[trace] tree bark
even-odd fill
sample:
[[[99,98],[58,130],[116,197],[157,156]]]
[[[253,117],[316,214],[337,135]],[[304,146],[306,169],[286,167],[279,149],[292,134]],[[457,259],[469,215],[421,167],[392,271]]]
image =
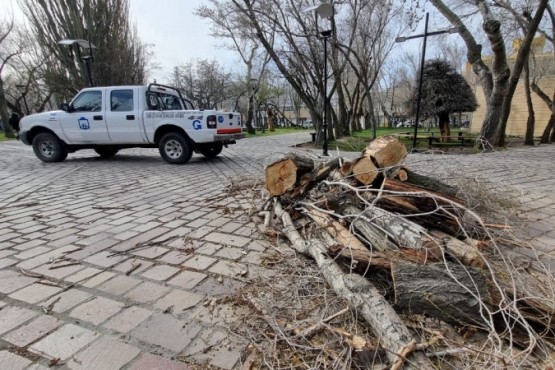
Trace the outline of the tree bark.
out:
[[[525,95],[528,111],[528,116],[525,136],[525,140],[524,145],[529,145],[533,146],[534,144],[535,117],[534,107],[532,101],[530,85],[530,78],[529,57],[527,57],[525,62],[524,69],[524,83]]]
[[[537,94],[551,110],[551,114],[547,124],[541,136],[540,143],[545,144],[549,143],[550,139],[550,133],[554,127],[555,121],[555,90],[551,100],[548,95],[537,85],[535,81],[533,81],[530,86],[533,92]]]
[[[480,271],[472,268],[449,262],[430,264],[421,266],[405,263],[400,261],[392,264],[392,275],[395,294],[394,307],[408,314],[421,314],[454,324],[468,325],[468,323],[483,324],[482,311],[484,303],[489,301],[488,283]]]
[[[438,114],[439,118],[439,125],[441,136],[441,142],[448,142],[451,140],[450,135],[450,130],[449,113],[440,113],[442,114]]]

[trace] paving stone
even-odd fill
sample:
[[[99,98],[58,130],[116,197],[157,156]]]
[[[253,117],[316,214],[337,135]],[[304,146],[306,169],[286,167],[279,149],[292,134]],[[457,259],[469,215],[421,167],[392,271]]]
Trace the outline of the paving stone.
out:
[[[135,237],[124,241],[110,248],[114,251],[127,251],[135,247],[138,243],[142,243],[147,242],[161,235],[167,234],[170,230],[166,228],[162,227],[158,227],[143,233],[141,233]]]
[[[114,267],[114,270],[122,272],[127,274],[128,272],[132,270],[131,275],[135,275],[140,273],[151,267],[154,263],[149,261],[137,258],[131,258]]]
[[[118,240],[123,241],[134,237],[138,235],[140,233],[136,231],[131,231],[127,230],[127,231],[122,232],[113,236],[113,238]]]
[[[225,234],[217,232],[212,232],[204,237],[205,240],[217,243],[240,247],[244,246],[249,243],[252,239],[243,237],[230,234]]]
[[[170,249],[157,246],[153,247],[140,250],[134,251],[131,253],[134,255],[146,258],[154,259],[169,251],[169,250]]]
[[[120,311],[124,305],[123,303],[102,297],[97,297],[94,299],[82,304],[71,311],[70,316],[82,320],[89,322],[97,326]]]
[[[0,250],[0,259],[6,257],[14,255],[17,252],[13,250],[6,249],[4,250]],[[16,256],[15,256],[13,257],[20,258]]]
[[[237,290],[241,288],[244,284],[235,280],[227,278],[222,280],[222,282],[220,282],[211,277],[209,277],[201,283],[196,286],[195,291],[208,295],[212,297],[229,296],[233,294]]]
[[[199,363],[208,363],[219,368],[230,370],[235,366],[241,356],[243,347],[235,342],[228,342],[228,334],[218,330],[205,330],[197,337],[192,345],[188,347],[184,353],[187,357],[187,359]],[[205,348],[209,348],[208,352]]]
[[[75,355],[68,361],[67,365],[70,369],[81,370],[118,370],[135,358],[141,351],[137,348],[121,342],[113,338],[106,336],[94,342],[90,347]]]
[[[154,280],[161,281],[166,280],[180,271],[180,269],[178,268],[165,265],[158,265],[151,268],[142,274],[143,277],[148,278]]]
[[[84,261],[95,265],[100,266],[105,268],[113,266],[121,262],[128,257],[124,255],[112,255],[112,253],[108,251],[102,251],[85,259]]]
[[[147,353],[143,353],[127,370],[192,370],[184,364],[180,362],[172,361],[168,359],[162,357]]]
[[[216,228],[212,227],[206,226],[201,226],[203,227],[200,227],[188,234],[188,237],[196,239],[198,239],[202,238],[211,232]]]
[[[74,274],[71,275],[64,278],[64,280],[69,282],[76,283],[80,282],[93,276],[99,274],[102,270],[90,267],[86,267],[85,269],[80,270]]]
[[[63,324],[63,322],[51,316],[45,315],[40,316],[29,323],[3,336],[2,339],[18,347],[25,347],[35,341],[43,337]]]
[[[19,261],[19,260],[11,258],[4,258],[0,259],[0,269],[14,265],[18,263]]]
[[[266,242],[264,241],[258,240],[254,240],[254,241],[250,243],[247,245],[247,249],[248,249],[260,252],[264,252],[268,246]]]
[[[133,337],[148,343],[158,345],[176,353],[180,352],[189,345],[201,329],[200,325],[193,322],[189,323],[176,319],[169,315],[160,314],[152,316],[146,321],[141,324],[130,333]]]
[[[235,277],[239,275],[244,271],[248,271],[247,267],[242,264],[230,261],[221,260],[211,267],[210,266],[209,271],[215,273],[231,277]]]
[[[205,279],[207,275],[200,273],[192,271],[187,271],[182,271],[182,272],[167,282],[169,284],[174,285],[180,287],[184,289],[191,289],[193,288],[204,279]]]
[[[183,291],[179,290],[172,290],[171,292],[162,298],[156,301],[155,307],[159,308],[164,311],[169,310],[175,314],[179,314],[188,309],[196,305],[203,300],[203,296],[198,294]]]
[[[95,288],[105,292],[110,293],[114,295],[121,295],[125,293],[142,282],[141,280],[140,280],[123,275],[118,275],[113,278],[103,283]]]
[[[93,297],[92,295],[84,291],[76,289],[70,289],[55,296],[54,296],[42,304],[43,307],[48,307],[52,304],[52,311],[57,313],[61,313],[66,311],[85,301]]]
[[[2,350],[0,353],[0,369],[7,370],[19,370],[23,369],[29,365],[32,361],[26,358],[17,355],[8,351]]]
[[[26,259],[32,258],[41,254],[51,251],[51,249],[47,247],[43,246],[38,246],[24,251],[13,256],[16,258],[25,260]]]
[[[66,360],[82,348],[89,344],[98,337],[96,332],[71,324],[67,324],[56,331],[29,347],[29,350],[40,355],[45,355],[52,359],[58,358],[63,361]]]
[[[27,259],[16,266],[24,269],[32,269],[56,259],[57,258],[63,256],[65,252],[71,251],[76,248],[72,245],[64,245],[66,246],[56,248],[49,252],[40,255],[30,259]]]
[[[32,272],[56,279],[62,279],[81,270],[85,269],[85,265],[73,264],[76,262],[68,261],[61,261],[57,263],[46,264],[39,266],[31,271]]]
[[[206,243],[196,250],[196,253],[198,253],[206,255],[212,255],[217,252],[217,251],[223,247],[222,245],[210,243]]]
[[[158,261],[174,265],[178,265],[182,263],[191,257],[190,255],[180,251],[170,251],[170,252],[159,258]]]
[[[9,295],[9,297],[18,300],[33,304],[37,303],[45,299],[62,291],[62,288],[38,283],[35,283],[13,293]]]
[[[26,368],[25,370],[52,370],[49,367],[41,365],[42,364],[35,363]]]
[[[34,239],[23,243],[19,243],[13,247],[14,249],[22,251],[26,250],[31,249],[38,246],[45,246],[47,241],[39,239]]]
[[[107,271],[105,271],[85,281],[80,282],[84,287],[91,288],[92,288],[100,284],[116,275],[117,274]]]
[[[0,272],[0,293],[8,294],[29,285],[33,284],[37,279],[26,276],[16,271],[11,271],[5,270]]]
[[[183,263],[183,266],[194,269],[199,270],[204,270],[206,269],[217,261],[215,258],[213,258],[201,255],[194,255],[194,256],[190,258],[190,259]]]
[[[107,322],[104,325],[105,328],[112,329],[122,333],[126,333],[137,326],[142,322],[152,315],[152,312],[145,309],[138,307],[134,306],[123,310],[122,312],[118,314],[113,317]]]
[[[148,303],[154,301],[162,296],[168,292],[169,292],[170,288],[157,284],[150,282],[144,282],[142,283],[125,294],[125,297],[139,303]]]
[[[38,315],[34,312],[25,308],[18,307],[12,306],[8,306],[4,307],[0,310],[0,335],[1,335],[13,329]]]
[[[237,260],[245,255],[246,255],[246,253],[243,249],[231,247],[225,247],[225,246],[219,250],[215,255],[216,257],[220,257],[233,260]]]

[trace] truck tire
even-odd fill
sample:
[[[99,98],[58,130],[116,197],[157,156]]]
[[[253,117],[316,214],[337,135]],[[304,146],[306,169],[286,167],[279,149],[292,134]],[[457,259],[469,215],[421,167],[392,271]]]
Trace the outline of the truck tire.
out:
[[[199,150],[202,155],[208,158],[213,158],[219,155],[221,152],[223,148],[223,144],[220,142],[216,142],[212,143],[207,143],[199,144]]]
[[[68,153],[62,141],[55,135],[46,131],[35,136],[32,143],[34,154],[42,161],[48,163],[56,162],[60,162],[66,159]]]
[[[182,134],[177,132],[171,132],[164,135],[159,142],[159,151],[162,158],[167,162],[171,164],[183,164],[187,162],[191,159],[193,153],[191,144],[188,138]]]
[[[102,147],[98,147],[93,150],[102,158],[110,158],[114,156],[118,153],[119,149],[120,148]]]

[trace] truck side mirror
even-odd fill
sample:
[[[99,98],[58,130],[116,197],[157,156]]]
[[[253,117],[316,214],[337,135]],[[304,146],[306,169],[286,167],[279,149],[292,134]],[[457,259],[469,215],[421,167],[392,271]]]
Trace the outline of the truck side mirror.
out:
[[[60,109],[66,112],[70,112],[70,107],[68,103],[61,103],[60,105]]]

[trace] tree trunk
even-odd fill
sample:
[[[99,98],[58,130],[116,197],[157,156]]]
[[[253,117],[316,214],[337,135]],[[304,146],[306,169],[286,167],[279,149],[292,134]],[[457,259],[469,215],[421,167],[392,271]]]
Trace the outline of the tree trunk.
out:
[[[352,172],[354,176],[361,184],[366,185],[371,185],[377,178],[379,174],[379,171],[370,157],[361,157],[355,161],[352,167]]]
[[[529,55],[532,42],[547,6],[548,0],[539,0],[538,6],[535,15],[528,25],[525,37],[521,44],[514,64],[511,73],[506,95],[503,103],[502,110],[501,120],[496,132],[496,139],[495,144],[499,146],[505,146],[505,132],[510,113],[512,101],[522,71]]]
[[[395,296],[394,304],[395,308],[409,314],[420,314],[439,319],[448,323],[465,325],[472,323],[483,325],[482,313],[484,302],[490,302],[487,281],[479,270],[449,262],[432,264],[421,266],[398,261],[392,264],[391,274],[393,279]],[[481,301],[476,297],[482,297]]]
[[[7,106],[6,101],[4,90],[4,82],[0,76],[0,118],[2,118],[5,136],[7,138],[14,138],[15,136],[14,130],[12,128],[9,124],[9,114],[7,110]]]
[[[530,85],[530,78],[529,57],[527,57],[524,66],[524,84],[526,103],[527,101],[528,115],[524,145],[534,145],[534,139],[533,139],[535,127],[535,114],[533,105],[532,101]]]
[[[449,113],[445,113],[438,114],[439,120],[439,125],[441,136],[441,142],[448,142],[451,140],[450,135],[450,130]]]

